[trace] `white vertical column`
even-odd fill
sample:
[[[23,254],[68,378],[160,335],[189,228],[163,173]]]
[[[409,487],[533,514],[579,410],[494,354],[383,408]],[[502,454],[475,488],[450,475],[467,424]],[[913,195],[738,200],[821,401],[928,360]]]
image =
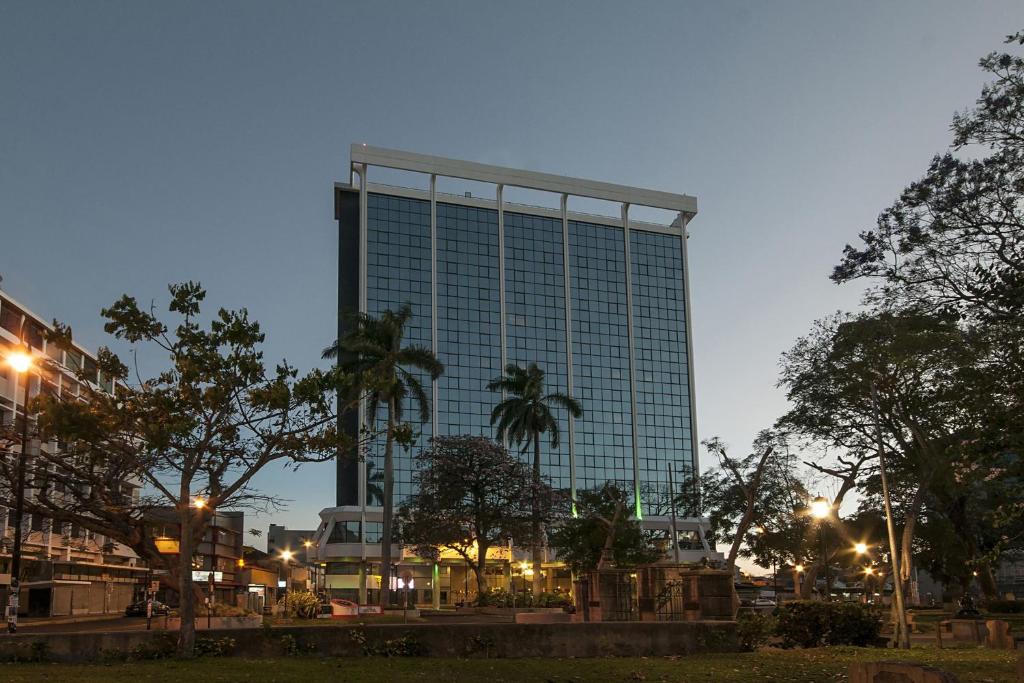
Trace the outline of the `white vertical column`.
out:
[[[561,215],[562,225],[565,320],[566,353],[567,369],[567,390],[569,395],[575,398],[574,392],[572,326],[571,284],[569,242],[569,231],[567,211],[567,205],[568,195],[563,193],[561,197]],[[568,417],[570,473],[570,491],[572,499],[575,503],[576,495],[575,425],[575,419],[570,413]]]
[[[500,345],[500,375],[504,375],[508,361],[507,336],[506,287],[505,236],[503,197],[504,185],[498,184],[496,188],[496,202],[498,215],[499,269],[499,297],[500,319],[499,327]],[[508,448],[509,444],[507,434],[502,439],[504,448]],[[501,396],[503,401],[506,397],[504,390]]]
[[[682,265],[683,269],[684,299],[684,315],[686,342],[685,347],[687,355],[689,407],[693,472],[694,482],[699,481],[699,446],[696,415],[693,342],[691,318],[691,303],[689,269],[688,262],[688,239],[687,228],[688,220],[685,214],[680,213],[678,220],[681,234]]]
[[[638,519],[642,519],[642,511],[640,493],[638,421],[636,382],[636,366],[634,324],[634,316],[629,218],[629,203],[622,203],[622,211],[627,303],[627,326],[628,340],[632,436],[633,473],[634,487],[635,515]]]
[[[433,353],[437,358],[439,347],[438,343],[437,286],[437,219],[436,196],[436,174],[431,174],[429,187],[430,201],[430,228],[431,250],[431,348]],[[432,436],[438,436],[438,416],[439,380],[435,379],[432,382],[432,403],[431,412]]]

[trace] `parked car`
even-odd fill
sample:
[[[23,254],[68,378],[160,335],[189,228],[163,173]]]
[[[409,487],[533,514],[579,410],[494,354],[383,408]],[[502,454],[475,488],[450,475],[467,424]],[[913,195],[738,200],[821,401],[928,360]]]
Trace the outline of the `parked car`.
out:
[[[753,607],[775,607],[776,603],[774,599],[762,597],[754,600],[752,604]]]
[[[146,616],[146,601],[142,600],[133,603],[128,606],[125,611],[125,616]],[[171,609],[167,605],[156,600],[153,600],[152,615],[157,616],[167,615]]]

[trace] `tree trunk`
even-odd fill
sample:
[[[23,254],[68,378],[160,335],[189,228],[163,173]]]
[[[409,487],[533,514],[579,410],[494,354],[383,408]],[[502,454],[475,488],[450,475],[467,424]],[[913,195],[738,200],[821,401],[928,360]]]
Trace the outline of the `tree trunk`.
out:
[[[539,492],[541,477],[541,458],[540,433],[536,432],[534,436],[533,491],[532,497],[533,535],[533,540],[531,553],[533,574],[532,585],[534,600],[538,599],[543,589],[541,573],[541,525],[539,517],[539,502],[537,498]]]
[[[601,551],[596,568],[599,571],[603,569],[609,564],[614,552],[615,532],[619,521],[624,510],[624,505],[617,499],[612,519],[608,527],[604,544]]]
[[[386,436],[383,484],[383,498],[381,552],[381,569],[380,605],[383,610],[389,605],[390,596],[391,564],[391,545],[393,518],[393,460],[394,416],[397,412],[394,398],[388,400],[387,434]]]
[[[179,657],[193,657],[196,636],[195,627],[195,598],[192,579],[193,533],[191,520],[192,514],[190,503],[190,495],[186,484],[182,484],[182,493],[178,502],[179,508],[179,522],[180,526],[178,566],[179,578],[178,584],[180,625],[177,647]]]
[[[979,566],[978,575],[978,582],[983,594],[986,599],[999,599],[998,587],[990,564],[986,562]]]
[[[912,580],[913,557],[912,546],[918,516],[923,505],[926,491],[925,486],[921,483],[915,493],[904,521],[904,526],[900,542],[900,575],[904,589],[904,595],[908,605],[918,605],[919,599],[916,581]]]
[[[478,545],[478,551],[476,563],[472,565],[476,576],[478,596],[486,594],[489,590],[487,585],[485,572],[486,554],[489,546],[484,546]]]
[[[756,499],[760,489],[760,483],[763,476],[763,471],[766,463],[773,450],[769,446],[762,455],[749,484],[745,483],[738,469],[733,469],[737,484],[742,488],[746,499],[746,504],[744,513],[738,525],[735,536],[726,560],[726,569],[733,570],[745,534],[754,520]]]

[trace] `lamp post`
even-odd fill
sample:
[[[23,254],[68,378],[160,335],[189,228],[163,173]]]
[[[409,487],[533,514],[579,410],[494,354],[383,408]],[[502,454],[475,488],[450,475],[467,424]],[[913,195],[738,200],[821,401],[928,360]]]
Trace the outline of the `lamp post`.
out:
[[[8,358],[8,363],[24,383],[21,453],[17,463],[17,483],[15,505],[15,526],[10,585],[8,600],[8,631],[14,634],[17,630],[20,585],[20,575],[22,555],[22,530],[25,490],[25,471],[28,452],[28,435],[29,379],[28,372],[32,364],[31,357],[26,343],[26,351],[13,352]]]
[[[281,558],[284,562],[284,568],[286,577],[284,591],[285,589],[285,616],[287,617],[289,613],[289,600],[291,577],[290,563],[294,555],[290,550],[285,550],[281,552]]]
[[[831,602],[831,573],[828,559],[827,544],[825,533],[825,521],[831,513],[831,505],[826,498],[819,496],[812,501],[810,508],[811,515],[819,521],[819,541],[821,548],[822,560],[824,565],[826,582],[825,602]]]

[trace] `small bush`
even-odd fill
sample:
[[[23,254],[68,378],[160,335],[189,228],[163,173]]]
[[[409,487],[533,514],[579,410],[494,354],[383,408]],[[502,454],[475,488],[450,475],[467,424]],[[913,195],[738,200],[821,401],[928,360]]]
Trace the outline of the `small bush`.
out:
[[[542,592],[538,598],[536,607],[567,607],[573,604],[570,595],[566,593],[556,593]]]
[[[782,640],[783,647],[792,647],[797,646],[805,648],[821,646],[828,629],[828,607],[826,603],[814,601],[791,601],[783,604],[779,611],[777,619],[776,633]]]
[[[862,647],[872,646],[879,636],[881,626],[881,620],[879,614],[868,606],[856,603],[828,603],[829,627],[825,642],[830,645],[850,645]]]
[[[352,630],[348,633],[352,642],[360,646],[365,656],[406,657],[415,657],[428,655],[428,648],[410,634],[406,633],[401,638],[385,640],[380,646],[374,646],[370,644],[364,631],[360,630]]]
[[[868,646],[874,643],[880,631],[881,621],[878,614],[868,606],[852,603],[828,603],[812,601],[792,601],[784,604],[779,610],[776,634],[781,638],[783,647],[799,646],[805,648],[817,647],[823,644]]]
[[[286,608],[288,616],[297,618],[308,619],[315,619],[320,611],[320,599],[316,594],[310,591],[293,591],[279,599],[278,603],[282,608]]]
[[[772,615],[759,612],[741,612],[737,618],[737,634],[741,648],[745,651],[753,651],[765,645],[775,632],[776,620]]]
[[[989,600],[985,606],[990,613],[1003,614],[1015,614],[1024,612],[1024,600]]]
[[[205,656],[218,657],[230,655],[235,646],[235,639],[228,637],[217,638],[201,637],[197,637],[195,644],[195,652],[196,656]]]
[[[177,635],[175,632],[163,631],[154,634],[145,642],[134,647],[129,656],[130,659],[141,660],[150,660],[167,658],[175,655],[177,646]]]

